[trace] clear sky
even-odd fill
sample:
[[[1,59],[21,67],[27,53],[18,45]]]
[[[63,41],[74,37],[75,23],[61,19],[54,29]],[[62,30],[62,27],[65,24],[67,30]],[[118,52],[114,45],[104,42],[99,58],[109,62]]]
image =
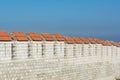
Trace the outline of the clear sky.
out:
[[[69,36],[90,37],[104,39],[119,41],[120,41],[120,0],[0,0],[0,30],[8,31],[9,32],[18,31],[29,32],[48,33],[59,33],[68,36]]]

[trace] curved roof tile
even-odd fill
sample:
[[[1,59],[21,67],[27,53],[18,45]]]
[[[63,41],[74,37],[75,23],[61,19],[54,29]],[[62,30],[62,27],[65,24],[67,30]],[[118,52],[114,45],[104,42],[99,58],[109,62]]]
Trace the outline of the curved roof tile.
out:
[[[0,41],[11,41],[12,39],[8,32],[0,31]]]
[[[58,41],[64,41],[64,37],[60,34],[53,34],[53,37]]]
[[[76,42],[74,43],[81,44],[83,43],[82,40],[79,39],[81,38],[75,37],[72,39]]]
[[[66,43],[70,44],[74,44],[74,43],[73,39],[69,37],[65,37],[65,39]]]
[[[29,40],[26,35],[27,34],[25,34],[22,32],[13,32],[12,35],[14,40],[21,41],[28,41]]]
[[[42,39],[38,33],[33,32],[30,32],[26,34],[30,37],[31,40],[36,41],[41,41]]]
[[[43,38],[43,40],[50,41],[54,41],[54,39],[51,34],[50,34],[44,33],[46,34],[41,34],[41,35]]]

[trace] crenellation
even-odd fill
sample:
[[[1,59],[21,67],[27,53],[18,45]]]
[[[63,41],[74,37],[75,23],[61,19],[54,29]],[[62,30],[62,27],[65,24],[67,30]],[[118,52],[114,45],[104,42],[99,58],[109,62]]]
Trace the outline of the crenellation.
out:
[[[76,38],[62,37],[64,36],[58,34],[54,35],[48,34],[40,35],[36,33],[28,34],[25,36],[26,35],[20,32],[18,33],[15,32],[16,36],[14,35],[11,36],[13,40],[11,41],[0,41],[0,80],[116,80],[114,79],[120,77],[120,50],[119,43],[113,42],[108,41],[109,45],[104,41],[102,40],[97,39],[97,40],[90,38],[88,40],[84,38]],[[18,36],[20,37],[18,39],[17,35]],[[21,36],[23,37],[21,39],[20,35]]]

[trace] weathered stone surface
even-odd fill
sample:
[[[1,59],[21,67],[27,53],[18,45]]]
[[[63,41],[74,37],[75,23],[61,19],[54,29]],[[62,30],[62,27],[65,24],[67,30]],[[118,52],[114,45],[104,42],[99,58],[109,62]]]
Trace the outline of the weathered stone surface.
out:
[[[93,61],[81,63],[75,62],[81,60],[78,58],[71,58],[69,59],[50,59],[52,60],[42,59],[31,60],[17,61],[17,60],[9,62],[0,63],[0,80],[114,80],[117,75],[119,77],[120,70],[118,71],[116,70],[120,69],[118,66],[120,66],[120,64],[116,64],[112,63],[109,61],[101,61],[97,62]],[[86,59],[85,57],[84,59]],[[117,67],[119,68],[116,68]]]

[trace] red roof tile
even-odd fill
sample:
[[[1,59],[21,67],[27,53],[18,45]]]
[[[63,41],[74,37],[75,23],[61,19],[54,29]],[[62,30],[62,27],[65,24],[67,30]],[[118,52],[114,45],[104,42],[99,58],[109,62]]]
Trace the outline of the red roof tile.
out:
[[[41,34],[42,37],[47,41],[54,41],[54,37],[53,39],[52,35],[48,34]]]
[[[12,33],[14,37],[12,38],[18,41],[28,41],[29,40],[26,35],[27,34],[25,34],[22,32],[14,32]]]
[[[116,42],[112,41],[110,41],[113,46],[115,46],[120,47],[120,44]]]
[[[70,44],[74,44],[74,43],[73,39],[69,37],[65,37],[64,40],[65,38],[66,43]]]
[[[1,31],[0,32],[0,41],[11,41],[12,39],[10,35],[9,34],[9,33]]]
[[[102,40],[102,44],[105,46],[110,46],[106,41]]]
[[[29,32],[28,34],[33,41],[41,41],[42,39],[39,34],[38,34],[34,32]]]
[[[10,35],[6,32],[0,32],[0,37],[9,37]]]
[[[28,38],[26,37],[16,37],[16,40],[19,41],[28,41]]]
[[[107,42],[108,46],[112,46],[113,45],[109,42],[111,41],[106,40],[106,44]]]
[[[96,43],[101,44],[104,46],[110,46],[110,45],[107,41],[96,39],[94,39]]]
[[[0,41],[11,41],[13,39],[10,37],[0,37]]]
[[[85,44],[89,44],[89,40],[85,38],[80,38],[84,43]]]
[[[98,39],[94,39],[96,43],[101,44],[102,44],[102,41]]]
[[[60,34],[53,34],[53,35],[56,39],[56,40],[60,41],[64,41],[64,37]]]
[[[27,37],[25,36],[27,35],[22,32],[15,32],[11,33],[15,35],[13,36],[22,37]]]
[[[92,44],[96,44],[95,40],[91,38],[88,38],[89,42]]]
[[[84,43],[79,39],[81,38],[75,37],[72,39],[76,42],[75,43],[80,44]]]

